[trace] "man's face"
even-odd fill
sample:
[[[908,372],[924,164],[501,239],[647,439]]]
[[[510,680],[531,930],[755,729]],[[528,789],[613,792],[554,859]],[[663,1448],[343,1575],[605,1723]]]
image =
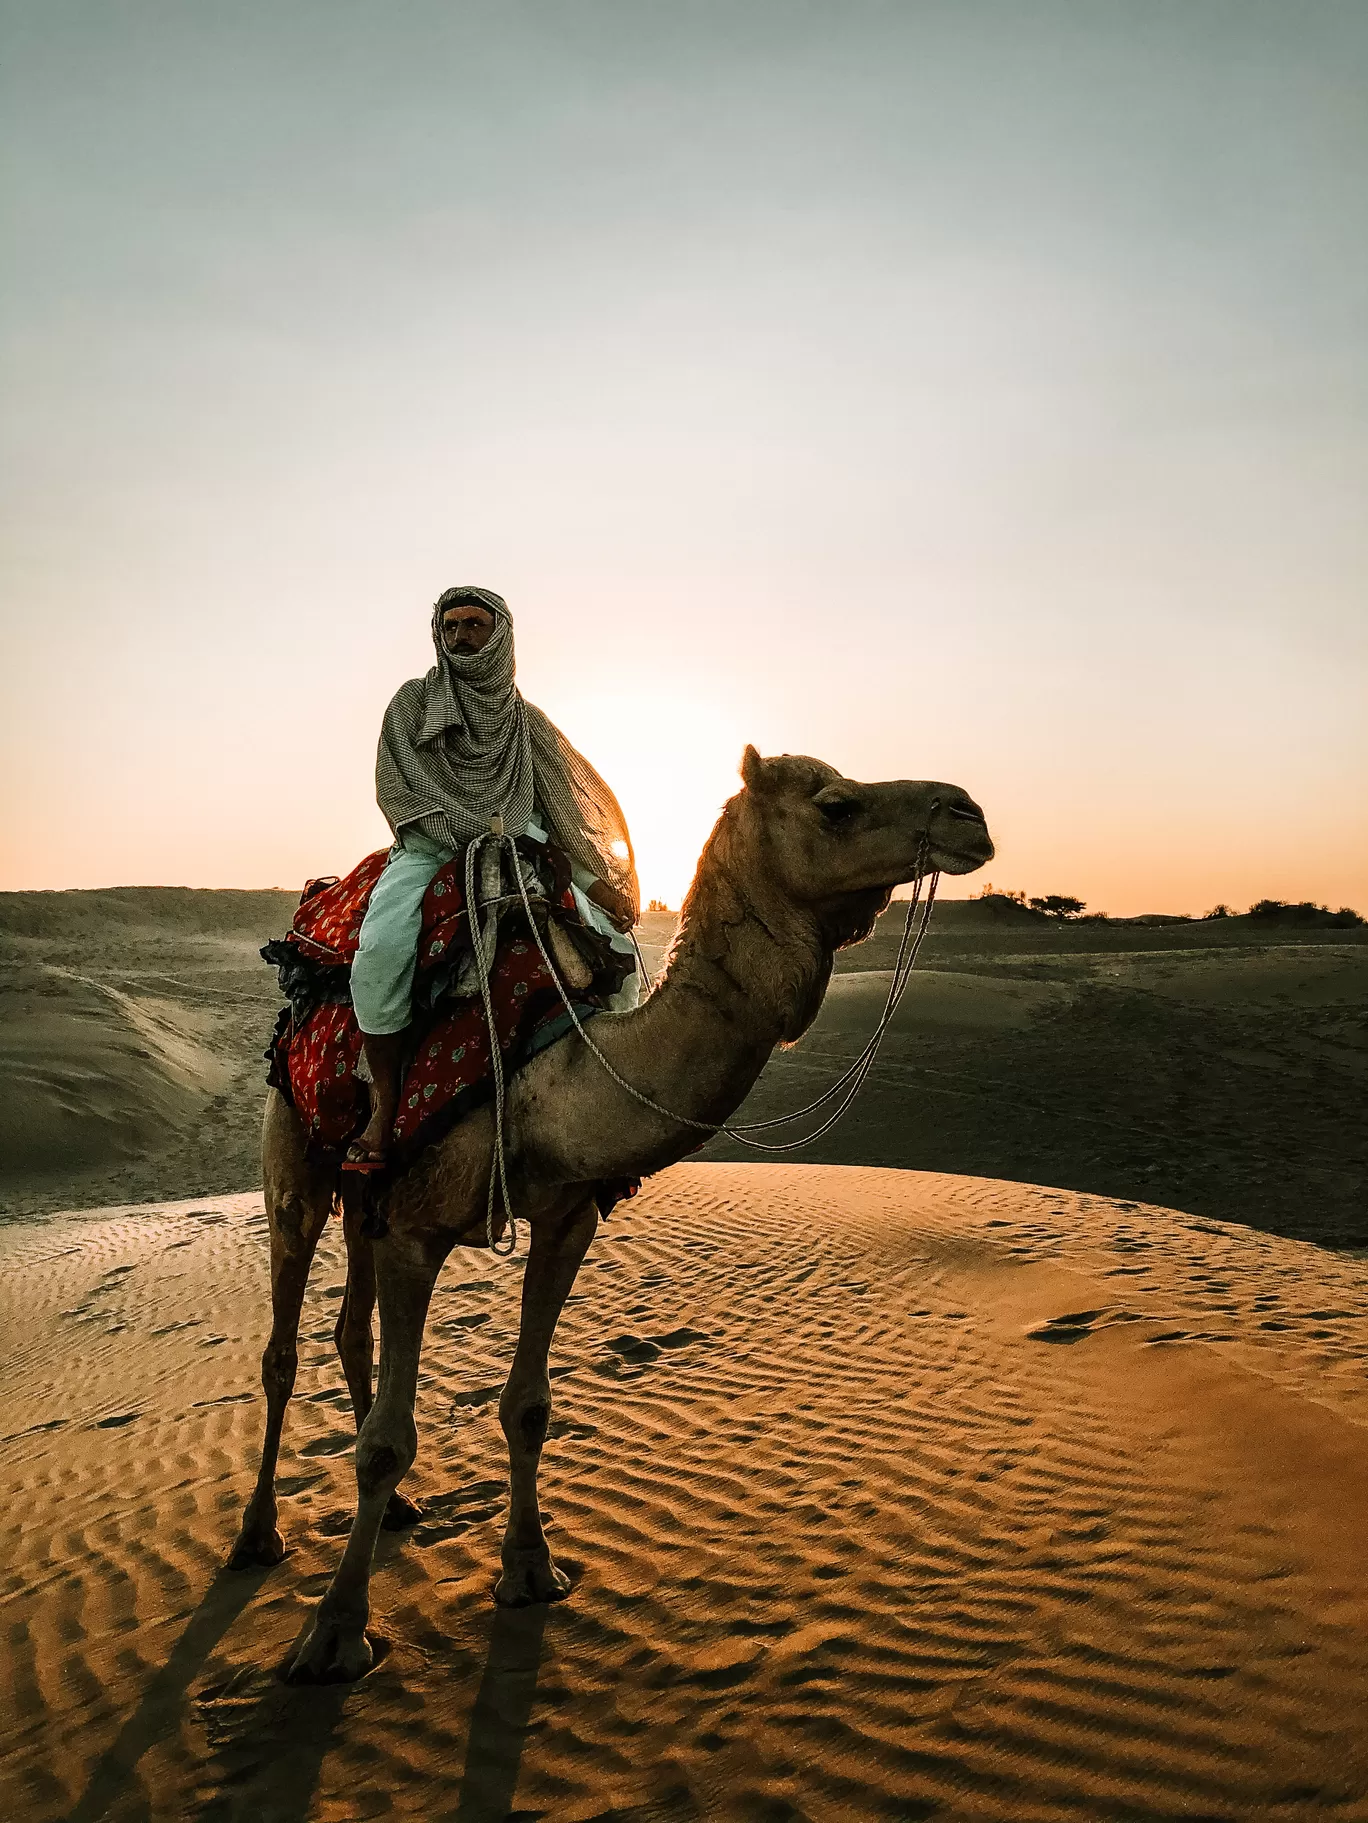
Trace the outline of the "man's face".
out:
[[[496,623],[494,615],[488,610],[475,604],[457,604],[444,609],[441,622],[443,645],[450,654],[473,654],[482,650],[493,634]]]

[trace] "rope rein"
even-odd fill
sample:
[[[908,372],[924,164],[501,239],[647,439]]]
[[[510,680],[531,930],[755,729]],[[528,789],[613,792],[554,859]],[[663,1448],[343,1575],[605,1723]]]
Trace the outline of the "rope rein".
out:
[[[476,896],[476,858],[486,841],[493,840],[502,848],[506,837],[493,831],[470,842],[466,848],[464,881],[467,925],[474,953],[488,1032],[494,1089],[495,1117],[494,1155],[491,1162],[486,1211],[486,1235],[489,1251],[497,1257],[508,1258],[517,1250],[517,1227],[508,1189],[504,1139],[505,1090],[502,1055],[489,978],[494,958],[486,949]],[[496,1177],[508,1228],[506,1246],[496,1245],[494,1233],[494,1204]],[[521,874],[515,847],[513,853],[514,872],[522,887]],[[522,895],[526,905],[525,888]]]
[[[533,913],[514,838],[502,830],[500,818],[466,846],[465,883],[467,915],[489,1035],[494,1091],[495,1131],[486,1209],[486,1237],[489,1250],[498,1257],[509,1258],[517,1248],[516,1222],[509,1193],[504,1139],[505,1081],[489,978],[494,956],[486,947],[475,892],[477,855],[492,841],[500,851],[507,847],[526,919],[550,976],[576,1032],[610,1078],[639,1105],[679,1125],[695,1131],[725,1135],[754,1150],[780,1155],[804,1149],[829,1132],[850,1108],[873,1067],[883,1039],[905,995],[928,928],[940,877],[938,871],[927,872],[929,836],[922,837],[914,883],[883,1012],[868,1040],[848,1067],[823,1093],[801,1109],[769,1119],[738,1124],[704,1121],[670,1110],[635,1087],[620,1074],[590,1036],[559,975]],[[749,1137],[753,1134],[788,1125],[812,1115],[846,1089],[843,1099],[815,1130],[790,1141],[769,1142]],[[496,1183],[508,1229],[506,1245],[496,1245],[493,1228]],[[634,931],[631,938],[642,975],[649,975]],[[929,880],[924,907],[921,902],[923,884]]]

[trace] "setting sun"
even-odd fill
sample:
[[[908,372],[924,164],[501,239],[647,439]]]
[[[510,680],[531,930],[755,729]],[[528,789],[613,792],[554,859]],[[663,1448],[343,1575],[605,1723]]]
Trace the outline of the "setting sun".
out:
[[[679,694],[663,697],[644,691],[628,697],[578,693],[542,703],[610,783],[627,816],[644,904],[656,898],[677,909],[691,881],[700,851],[725,801],[740,787],[737,766],[749,736],[744,712],[699,697]]]

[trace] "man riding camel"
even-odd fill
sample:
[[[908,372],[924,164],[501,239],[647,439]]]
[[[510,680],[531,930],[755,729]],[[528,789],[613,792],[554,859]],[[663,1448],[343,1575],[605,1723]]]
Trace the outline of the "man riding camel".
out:
[[[500,825],[507,834],[555,844],[570,863],[573,895],[586,924],[620,944],[638,916],[638,892],[631,843],[620,807],[605,781],[541,711],[525,701],[515,684],[513,619],[502,596],[483,588],[465,586],[446,589],[432,609],[432,634],[437,661],[424,677],[402,684],[385,713],[377,755],[377,802],[396,837],[370,899],[351,971],[351,993],[372,1085],[370,1121],[349,1152],[354,1161],[382,1163],[388,1153],[400,1093],[424,896],[435,874],[473,839]],[[637,984],[633,974],[622,1004],[634,1004]]]

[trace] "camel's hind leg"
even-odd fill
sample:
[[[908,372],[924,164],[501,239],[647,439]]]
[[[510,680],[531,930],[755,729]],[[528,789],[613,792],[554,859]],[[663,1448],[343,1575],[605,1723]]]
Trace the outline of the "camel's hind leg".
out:
[[[376,1300],[375,1260],[372,1242],[360,1233],[365,1214],[358,1204],[345,1212],[344,1227],[348,1264],[346,1286],[333,1337],[349,1390],[358,1434],[373,1405],[374,1336],[372,1319]],[[400,1530],[415,1524],[422,1518],[421,1508],[397,1490],[390,1495],[383,1521],[386,1530]]]
[[[304,1294],[316,1247],[327,1221],[333,1201],[333,1173],[310,1163],[305,1156],[305,1136],[296,1115],[275,1089],[270,1090],[263,1125],[263,1177],[270,1238],[270,1262],[273,1323],[262,1361],[262,1381],[268,1405],[258,1482],[244,1513],[240,1534],[227,1563],[234,1569],[278,1563],[285,1553],[278,1527],[275,1476],[284,1418],[296,1377],[298,1328]]]
[[[500,1400],[499,1416],[509,1446],[511,1503],[502,1552],[502,1574],[495,1587],[495,1597],[502,1605],[515,1606],[560,1599],[570,1591],[569,1578],[554,1564],[544,1535],[537,1486],[540,1455],[551,1417],[551,1387],[548,1369],[549,1348],[561,1311],[598,1224],[597,1207],[589,1201],[558,1222],[533,1223],[528,1263],[524,1277],[520,1331],[512,1369]]]

